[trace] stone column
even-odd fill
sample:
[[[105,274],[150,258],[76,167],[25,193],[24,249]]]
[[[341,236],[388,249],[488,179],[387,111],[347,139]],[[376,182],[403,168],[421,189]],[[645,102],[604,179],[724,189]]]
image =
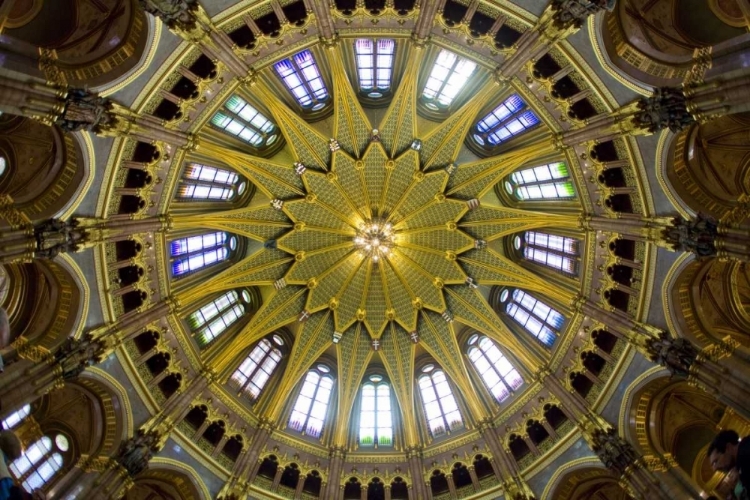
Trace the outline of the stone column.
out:
[[[468,465],[467,468],[469,472],[471,478],[472,484],[475,489],[475,491],[480,491],[481,486],[480,485],[478,477],[477,477],[474,465]]]
[[[449,474],[446,474],[446,478],[448,485],[451,497],[453,498],[457,498],[457,493],[454,481],[451,473],[447,473]]]
[[[420,447],[416,446],[405,449],[412,481],[413,494],[414,498],[427,498],[428,491],[425,487],[424,475],[422,463],[422,451]]]
[[[344,459],[346,451],[344,447],[334,446],[330,448],[330,459],[327,494],[326,494],[325,498],[333,500],[337,500],[342,495],[340,485]]]
[[[484,440],[488,445],[493,455],[492,463],[496,474],[503,486],[507,498],[511,498],[515,500],[533,500],[535,497],[533,492],[524,480],[514,458],[502,443],[502,440],[496,428],[493,427],[490,420],[486,420],[480,423],[478,427]]]
[[[293,498],[297,499],[300,498],[302,491],[303,490],[306,477],[306,474],[300,473],[295,491],[295,497]]]
[[[276,491],[280,483],[281,478],[285,469],[285,468],[279,465],[277,468],[272,485],[272,491]]]

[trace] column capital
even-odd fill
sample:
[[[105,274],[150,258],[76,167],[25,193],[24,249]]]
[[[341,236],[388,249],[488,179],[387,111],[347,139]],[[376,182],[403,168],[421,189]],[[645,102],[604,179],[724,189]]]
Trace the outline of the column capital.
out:
[[[589,16],[597,13],[603,10],[613,10],[615,4],[615,0],[552,0],[549,8],[552,13],[552,23],[557,30],[564,31],[570,29],[579,29]]]

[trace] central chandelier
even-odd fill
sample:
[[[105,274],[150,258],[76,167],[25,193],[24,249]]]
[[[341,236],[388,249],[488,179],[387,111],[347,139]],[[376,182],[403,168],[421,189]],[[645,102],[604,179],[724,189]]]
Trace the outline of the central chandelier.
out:
[[[371,258],[374,262],[378,262],[381,258],[388,257],[391,253],[395,244],[395,237],[392,225],[393,224],[377,219],[364,222],[360,225],[354,240],[355,246],[366,256]]]

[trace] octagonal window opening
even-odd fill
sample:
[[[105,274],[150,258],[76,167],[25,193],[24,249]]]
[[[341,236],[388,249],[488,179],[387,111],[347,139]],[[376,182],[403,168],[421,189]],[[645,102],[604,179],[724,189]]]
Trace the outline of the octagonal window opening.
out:
[[[567,166],[563,161],[551,163],[514,172],[506,183],[506,191],[510,187],[512,194],[519,200],[525,201],[530,200],[565,199],[571,199],[575,197],[575,190]]]
[[[275,140],[277,134],[274,133],[276,126],[258,110],[238,95],[232,95],[218,112],[211,118],[211,124],[219,129],[237,137],[251,145],[258,148],[271,144],[270,139]]]
[[[320,369],[312,369],[307,373],[292,410],[288,425],[291,429],[316,438],[320,437],[323,429],[334,382],[333,378],[325,372],[321,373]],[[319,368],[326,365],[318,365]],[[331,369],[326,366],[329,372]]]
[[[539,125],[541,122],[535,113],[529,109],[525,101],[515,93],[506,99],[479,121],[474,128],[473,138],[480,146],[496,146]]]
[[[476,63],[461,57],[447,50],[443,49],[438,55],[422,93],[422,98],[425,106],[435,111],[448,108],[472,75],[477,67]]]
[[[355,53],[360,91],[372,98],[378,98],[383,97],[384,93],[391,89],[395,47],[395,42],[391,39],[356,39],[355,44]]]
[[[245,394],[254,400],[258,398],[266,384],[271,377],[278,366],[282,358],[282,353],[278,348],[274,347],[268,339],[262,339],[253,349],[232,375],[230,379],[233,386],[237,389],[240,394]],[[271,337],[274,341],[278,334]]]
[[[192,273],[204,268],[215,265],[227,260],[236,250],[238,244],[235,236],[229,236],[227,232],[220,231],[176,239],[170,242],[170,255],[172,262],[172,276],[181,277]]]
[[[552,347],[559,335],[565,320],[563,315],[540,300],[521,290],[515,288],[510,295],[510,301],[507,296],[504,301],[501,293],[501,302],[506,302],[504,311],[527,332],[546,347]]]
[[[199,309],[188,316],[187,321],[200,347],[205,347],[228,329],[233,324],[244,315],[247,309],[245,305],[240,302],[239,298],[240,296],[237,291],[231,290],[210,301]]]
[[[316,111],[326,107],[329,94],[311,50],[303,50],[292,57],[278,62],[273,67],[291,94],[302,108]]]
[[[468,355],[485,385],[494,398],[500,403],[511,396],[522,384],[523,380],[518,372],[504,355],[500,351],[495,343],[487,337],[475,334],[470,338],[469,343]]]

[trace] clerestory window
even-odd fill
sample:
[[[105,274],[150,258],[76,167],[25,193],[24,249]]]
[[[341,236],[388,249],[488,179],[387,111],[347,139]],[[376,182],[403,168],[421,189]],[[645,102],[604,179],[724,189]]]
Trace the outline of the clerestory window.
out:
[[[431,363],[422,368],[422,375],[418,378],[418,383],[429,430],[433,436],[439,436],[452,430],[463,426],[463,421],[456,401],[444,372],[436,368]]]
[[[372,98],[380,98],[390,90],[394,62],[395,42],[391,39],[358,39],[355,43],[355,52],[359,81],[360,91]]]
[[[2,422],[1,428],[5,430],[9,430],[16,426],[20,423],[30,414],[31,406],[28,404],[24,405],[24,406],[7,416]]]
[[[243,180],[235,173],[230,171],[196,163],[190,163],[185,168],[178,192],[178,199],[186,200],[227,201],[242,195],[247,187],[247,182]]]
[[[246,290],[239,291],[231,290],[212,300],[188,316],[187,321],[199,346],[204,347],[220,335],[247,312],[252,304],[251,294]]]
[[[495,146],[534,127],[541,122],[534,112],[528,109],[527,104],[515,93],[501,103],[493,110],[479,121],[472,136],[477,143],[483,146]]]
[[[468,356],[489,391],[498,402],[505,400],[517,389],[522,385],[523,380],[518,372],[501,352],[492,340],[485,336],[474,334],[468,339]]]
[[[579,241],[573,238],[532,231],[528,231],[514,237],[514,247],[518,250],[522,250],[524,258],[572,276],[578,275]]]
[[[320,110],[326,106],[329,94],[311,50],[304,50],[290,58],[280,61],[274,65],[275,70],[293,96],[301,107],[313,111]]]
[[[476,63],[461,57],[443,48],[439,54],[435,62],[422,94],[426,107],[436,111],[447,108],[453,101],[476,69]]]
[[[556,162],[514,172],[505,183],[506,191],[520,200],[568,199],[575,197],[575,190],[567,167],[564,162]]]
[[[525,292],[517,289],[512,291],[505,289],[500,294],[500,302],[504,304],[506,313],[525,330],[547,347],[553,346],[565,321],[564,316],[556,310]]]
[[[359,442],[360,446],[368,447],[391,446],[393,442],[393,420],[391,410],[391,392],[389,384],[379,375],[374,375],[362,386],[360,415]]]
[[[172,263],[172,274],[176,277],[183,276],[203,268],[217,264],[228,259],[237,247],[237,238],[221,231],[194,236],[179,238],[170,242],[170,252]]]
[[[279,136],[275,125],[259,111],[239,96],[233,95],[213,117],[211,122],[215,127],[239,138],[257,148],[273,144]]]
[[[289,422],[289,427],[295,430],[314,437],[320,437],[322,432],[334,382],[333,378],[330,374],[330,368],[326,365],[319,364],[316,368],[308,371],[292,411]]]
[[[283,339],[276,334],[269,339],[262,339],[255,347],[231,377],[232,382],[237,386],[240,392],[247,394],[250,398],[254,399],[258,397],[280,362],[282,358],[282,351],[278,348],[284,344]]]

